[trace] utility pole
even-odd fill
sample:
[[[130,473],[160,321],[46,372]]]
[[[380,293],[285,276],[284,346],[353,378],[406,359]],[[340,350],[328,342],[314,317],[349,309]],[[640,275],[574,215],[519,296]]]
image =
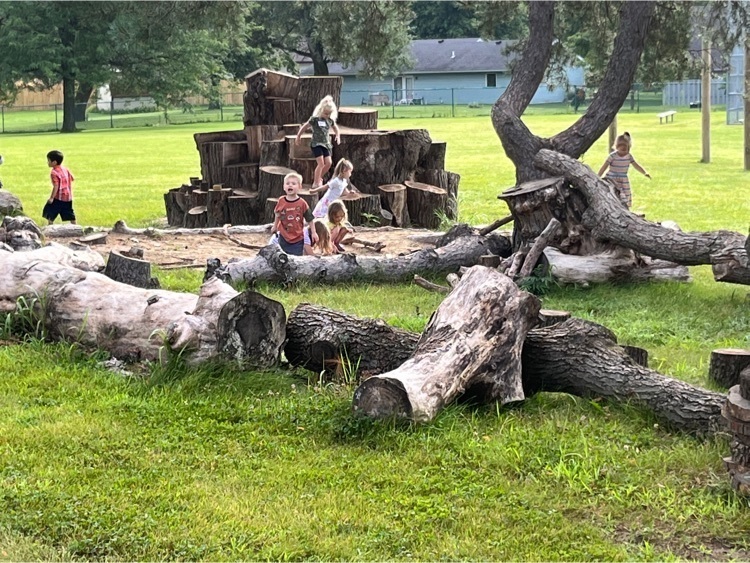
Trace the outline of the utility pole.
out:
[[[711,158],[710,153],[710,141],[711,133],[710,129],[711,109],[711,68],[712,64],[711,57],[711,43],[705,31],[702,38],[702,58],[701,87],[702,142],[702,155],[701,162],[706,163],[710,163]]]

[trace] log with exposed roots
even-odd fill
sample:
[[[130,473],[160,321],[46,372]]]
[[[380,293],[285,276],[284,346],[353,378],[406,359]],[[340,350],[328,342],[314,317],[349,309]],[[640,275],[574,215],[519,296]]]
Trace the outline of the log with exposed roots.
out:
[[[540,303],[536,297],[519,289],[511,279],[495,270],[476,265],[469,270],[432,316],[419,341],[412,357],[394,370],[366,379],[354,392],[353,409],[355,413],[374,418],[404,417],[417,421],[430,421],[445,406],[460,398],[480,402],[499,402],[503,404],[524,399],[521,378],[521,351],[526,334],[536,321]]]
[[[6,253],[2,254],[3,270],[0,274],[0,313],[13,312],[20,297],[34,303],[48,333],[54,338],[77,341],[83,345],[103,349],[120,359],[133,360],[166,360],[166,350],[180,351],[188,362],[197,363],[224,358],[255,366],[268,367],[277,362],[285,337],[285,313],[281,304],[253,292],[240,293],[214,277],[203,284],[198,295],[160,290],[143,289],[117,282],[100,273],[84,271],[62,264],[70,260],[70,253],[41,250],[22,253]]]
[[[468,233],[441,247],[434,249],[425,249],[403,256],[358,256],[352,253],[332,256],[288,256],[277,246],[264,247],[255,257],[228,263],[217,268],[215,274],[228,282],[235,283],[244,281],[252,284],[256,281],[270,281],[288,284],[303,280],[319,283],[337,283],[359,279],[391,281],[409,279],[416,273],[429,272],[455,272],[462,266],[474,266],[481,256],[490,253],[508,255],[510,244],[506,238],[493,234],[484,237],[476,234]]]
[[[692,265],[711,264],[716,281],[750,285],[750,258],[746,249],[747,237],[739,233],[730,231],[696,232],[683,232],[669,229],[648,221],[628,211],[609,190],[605,182],[588,167],[569,157],[544,148],[538,152],[534,159],[535,164],[549,173],[563,176],[585,196],[588,206],[581,218],[581,223],[598,241],[609,241],[633,250],[641,254],[687,266]]]

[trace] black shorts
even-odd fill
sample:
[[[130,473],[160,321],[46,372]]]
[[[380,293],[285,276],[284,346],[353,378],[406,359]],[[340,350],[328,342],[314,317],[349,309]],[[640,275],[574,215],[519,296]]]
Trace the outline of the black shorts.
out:
[[[320,145],[316,145],[311,148],[313,154],[316,158],[321,156],[326,157],[331,157],[331,151],[327,147]]]
[[[281,248],[285,253],[289,255],[302,256],[304,248],[304,240],[301,240],[295,243],[288,243],[279,233],[278,241]]]
[[[50,221],[54,221],[59,216],[64,221],[74,221],[76,218],[71,201],[62,201],[54,198],[52,203],[46,203],[42,212],[42,217]]]

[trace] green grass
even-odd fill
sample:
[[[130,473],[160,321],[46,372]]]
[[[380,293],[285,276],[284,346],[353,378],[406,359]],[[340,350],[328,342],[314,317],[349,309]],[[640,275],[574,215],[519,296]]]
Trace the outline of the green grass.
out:
[[[551,560],[745,560],[749,558],[750,505],[732,491],[720,459],[730,452],[725,437],[703,442],[658,425],[650,414],[622,403],[591,401],[565,395],[540,394],[513,409],[449,407],[432,423],[418,426],[358,420],[350,416],[351,388],[307,386],[314,374],[281,370],[255,374],[215,365],[193,372],[174,365],[147,372],[145,379],[126,379],[104,371],[74,346],[33,342],[0,346],[0,560]],[[149,225],[163,215],[163,192],[200,173],[192,133],[240,126],[210,124],[49,134],[0,136],[1,177],[37,220],[49,190],[45,153],[59,147],[77,177],[76,208],[83,224],[110,225],[122,217],[132,226]],[[704,387],[710,350],[719,347],[750,347],[749,289],[713,282],[709,267],[696,267],[692,284],[663,283],[555,289],[544,297],[544,307],[567,310],[610,327],[624,343],[648,348],[653,368]],[[672,219],[691,230],[726,228],[746,232],[750,213],[746,173],[742,171],[741,128],[723,125],[724,114],[714,113],[713,164],[700,164],[699,114],[679,111],[674,124],[660,126],[654,114],[620,114],[619,125],[633,134],[635,158],[655,177],[651,182],[633,173],[635,209],[654,219]],[[434,138],[448,141],[447,168],[461,174],[460,218],[482,224],[508,213],[496,195],[514,184],[514,172],[486,118],[386,120],[383,126],[428,128]],[[290,310],[301,302],[313,302],[420,332],[443,297],[412,285],[356,284],[331,287],[302,286],[288,290],[265,284],[258,289]],[[577,116],[539,112],[525,117],[533,132],[556,133]],[[159,272],[161,283],[171,289],[195,291],[202,272]],[[597,170],[608,151],[601,139],[583,159]]]

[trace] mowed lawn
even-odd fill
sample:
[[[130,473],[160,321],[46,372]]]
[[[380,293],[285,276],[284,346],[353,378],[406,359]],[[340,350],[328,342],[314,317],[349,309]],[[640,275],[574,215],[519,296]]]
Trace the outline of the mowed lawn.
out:
[[[429,424],[412,425],[354,419],[350,412],[352,387],[319,387],[315,375],[279,369],[266,373],[242,372],[223,366],[190,371],[177,364],[149,369],[144,380],[125,379],[106,371],[72,344],[48,344],[32,341],[0,347],[0,560],[484,560],[613,561],[750,560],[750,503],[732,491],[720,458],[730,454],[726,436],[703,440],[663,426],[651,414],[622,402],[587,400],[563,394],[540,394],[514,408],[450,406]],[[119,218],[134,226],[150,225],[164,215],[162,193],[200,174],[193,132],[241,128],[227,123],[60,134],[0,135],[1,177],[37,221],[49,190],[45,153],[52,148],[63,150],[76,177],[76,209],[82,224],[110,226]],[[556,288],[542,299],[545,307],[565,310],[611,327],[621,342],[647,348],[655,370],[713,389],[706,375],[710,350],[720,347],[750,347],[750,301],[748,287],[714,283],[708,266],[690,268],[695,282]],[[633,171],[634,208],[654,220],[672,219],[688,230],[731,229],[746,233],[750,222],[750,177],[742,169],[742,129],[723,125],[724,113],[714,113],[713,163],[700,165],[700,115],[680,110],[674,124],[659,125],[654,113],[620,115],[619,126],[633,135],[635,158],[654,176],[651,182]],[[478,225],[508,214],[497,194],[514,185],[514,174],[487,117],[479,118],[381,120],[381,128],[421,127],[448,144],[446,168],[461,174],[460,219]],[[300,302],[312,302],[420,332],[443,297],[410,284],[355,283],[339,286],[282,288],[264,284],[258,290],[284,304],[287,314]],[[573,122],[575,115],[530,115],[526,120],[533,132],[549,135]],[[159,273],[166,288],[195,291],[203,273]],[[582,160],[597,170],[609,151],[601,139]]]

